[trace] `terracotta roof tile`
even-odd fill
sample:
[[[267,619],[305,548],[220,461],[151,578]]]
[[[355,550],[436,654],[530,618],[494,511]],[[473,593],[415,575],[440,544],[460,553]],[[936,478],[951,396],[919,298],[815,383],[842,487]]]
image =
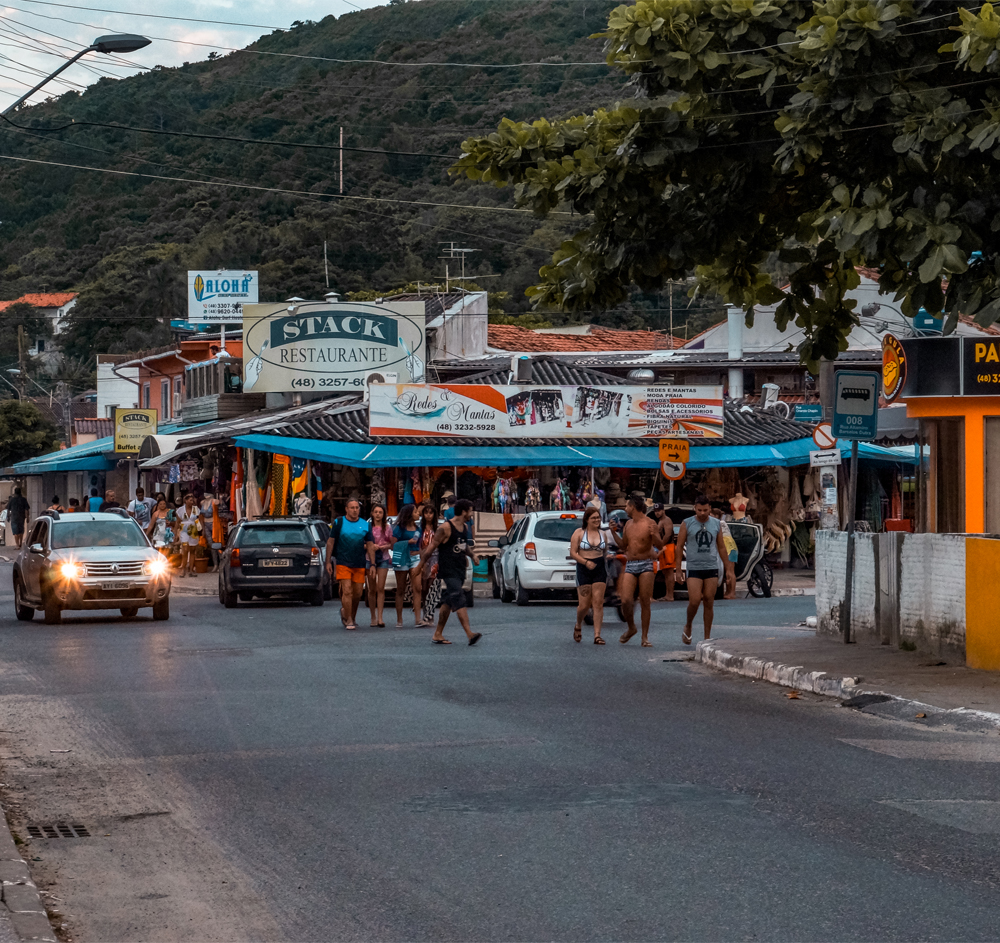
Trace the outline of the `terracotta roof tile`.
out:
[[[962,324],[976,329],[988,335],[995,336],[1000,336],[1000,327],[995,323],[985,327],[977,324],[974,317],[966,315],[959,315],[959,320]]]
[[[488,325],[488,342],[492,348],[517,352],[534,352],[543,353],[562,352],[671,350],[683,346],[683,341],[664,332],[639,330],[629,331],[604,328],[593,328],[586,334],[539,333],[533,330],[512,325]]]
[[[59,308],[76,298],[78,293],[72,292],[63,292],[61,293],[31,293],[23,295],[15,300],[0,302],[0,311],[16,303],[26,303],[39,308]]]

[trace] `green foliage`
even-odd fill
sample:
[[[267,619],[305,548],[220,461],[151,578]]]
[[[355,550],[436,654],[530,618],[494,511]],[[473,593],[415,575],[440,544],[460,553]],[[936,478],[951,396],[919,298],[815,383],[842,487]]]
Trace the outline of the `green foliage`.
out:
[[[776,304],[779,327],[793,322],[806,333],[799,353],[808,364],[841,351],[858,316],[844,294],[857,284],[856,265],[878,269],[880,289],[895,296],[905,313],[946,310],[951,331],[960,312],[991,324],[1000,313],[1000,191],[996,163],[1000,156],[1000,23],[990,4],[936,0],[642,0],[613,10],[607,23],[608,65],[631,78],[639,96],[617,106],[559,120],[501,121],[495,132],[463,141],[464,155],[451,172],[501,187],[513,184],[517,203],[543,216],[567,205],[584,217],[577,230],[556,249],[530,294],[537,306],[575,311],[619,305],[634,285],[647,292],[695,272],[700,289],[743,307],[751,323],[756,305]],[[788,289],[780,289],[767,270],[775,259],[788,274]]]
[[[52,451],[58,442],[59,434],[54,425],[46,419],[35,404],[29,401],[22,402],[16,399],[0,400],[0,467],[7,467],[15,463]]]
[[[127,349],[146,333],[158,343],[168,319],[186,316],[184,273],[189,268],[257,268],[261,274],[261,301],[321,297],[326,290],[325,241],[332,287],[346,295],[375,286],[443,282],[442,241],[479,249],[467,262],[470,274],[490,275],[489,288],[508,292],[505,311],[516,316],[531,307],[524,290],[538,278],[538,267],[566,237],[564,222],[489,209],[510,206],[510,197],[448,176],[447,169],[463,138],[489,129],[503,113],[523,118],[544,108],[562,114],[615,100],[625,80],[598,66],[465,68],[430,63],[600,62],[602,42],[591,38],[613,7],[611,0],[509,0],[424,0],[351,12],[260,38],[250,49],[172,70],[161,68],[120,81],[101,80],[81,94],[70,93],[8,116],[32,134],[0,124],[4,155],[177,178],[185,181],[104,175],[73,168],[4,161],[0,205],[0,298],[14,298],[27,291],[80,290],[66,343],[71,357],[92,359],[94,352]],[[149,129],[322,145],[328,149],[303,149],[162,135],[84,126],[86,120]],[[445,156],[344,151],[344,198],[339,199],[339,128],[347,147]],[[386,60],[407,66],[377,66],[364,60]],[[57,134],[40,131],[75,123]],[[238,182],[258,189],[221,186]]]

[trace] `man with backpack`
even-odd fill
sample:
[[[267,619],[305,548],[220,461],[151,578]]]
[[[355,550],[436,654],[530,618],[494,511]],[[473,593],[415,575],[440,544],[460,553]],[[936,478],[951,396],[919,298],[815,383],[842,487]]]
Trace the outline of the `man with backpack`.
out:
[[[374,571],[376,567],[374,541],[370,524],[360,519],[360,502],[352,497],[347,503],[345,514],[334,521],[327,541],[326,564],[327,570],[339,583],[341,606],[341,619],[346,629],[356,630],[356,613],[359,606],[368,570]]]
[[[473,516],[473,503],[466,499],[458,499],[454,506],[454,515],[438,528],[433,538],[421,554],[421,564],[434,552],[438,551],[438,578],[444,582],[445,588],[441,603],[438,622],[432,638],[432,643],[448,645],[452,643],[443,637],[443,631],[451,612],[455,612],[468,638],[468,645],[475,645],[482,637],[481,633],[473,633],[470,627],[463,585],[470,556],[475,563],[476,558],[471,548],[466,524]]]

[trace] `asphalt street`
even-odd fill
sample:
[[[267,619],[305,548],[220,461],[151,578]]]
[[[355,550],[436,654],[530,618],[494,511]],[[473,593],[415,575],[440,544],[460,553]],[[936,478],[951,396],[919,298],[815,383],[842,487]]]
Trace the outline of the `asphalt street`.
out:
[[[32,841],[29,851],[43,884],[60,900],[69,930],[77,940],[171,939],[552,940],[995,940],[1000,922],[1000,803],[993,740],[864,715],[817,696],[789,700],[786,691],[671,659],[679,649],[684,602],[655,605],[651,650],[617,642],[621,627],[611,613],[604,647],[572,642],[573,609],[565,602],[518,607],[480,599],[469,615],[484,639],[470,649],[455,621],[446,632],[456,645],[431,646],[427,629],[343,631],[335,607],[253,604],[226,611],[213,598],[174,598],[168,623],[81,615],[55,627],[15,622],[10,598],[0,594],[0,755],[17,829],[37,821],[78,820],[91,837]],[[794,634],[815,605],[812,597],[718,602],[716,636]]]

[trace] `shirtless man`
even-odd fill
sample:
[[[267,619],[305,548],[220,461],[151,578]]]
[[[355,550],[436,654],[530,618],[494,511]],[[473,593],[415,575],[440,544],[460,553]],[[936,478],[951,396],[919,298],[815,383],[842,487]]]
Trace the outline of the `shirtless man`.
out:
[[[611,523],[611,533],[619,549],[624,551],[626,556],[626,568],[621,580],[621,606],[629,629],[619,638],[622,644],[627,643],[637,632],[634,622],[634,603],[637,587],[641,613],[642,635],[641,643],[643,647],[653,647],[648,638],[650,607],[655,578],[654,561],[656,554],[653,548],[662,549],[664,542],[659,525],[646,516],[645,500],[641,493],[633,492],[626,503],[626,510],[630,518],[619,535],[617,523]]]

